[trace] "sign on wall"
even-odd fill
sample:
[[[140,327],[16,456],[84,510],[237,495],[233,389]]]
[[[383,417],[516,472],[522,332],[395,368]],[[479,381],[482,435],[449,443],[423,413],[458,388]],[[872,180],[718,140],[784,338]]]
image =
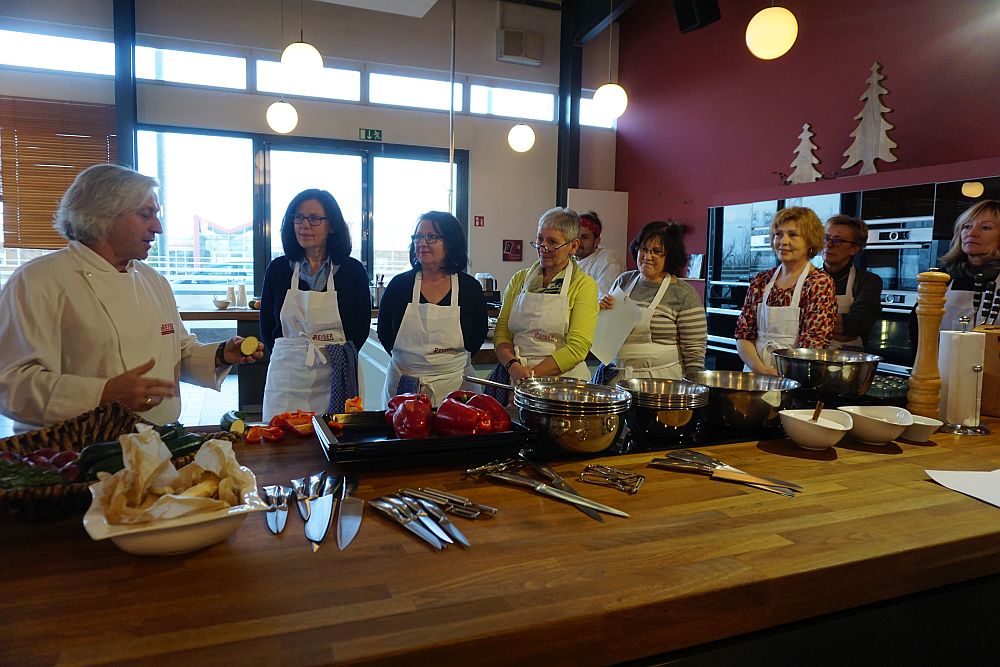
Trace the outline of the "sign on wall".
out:
[[[382,142],[382,129],[359,128],[359,140]]]
[[[508,240],[503,240],[502,253],[502,261],[513,261],[520,262],[523,258],[523,240]]]

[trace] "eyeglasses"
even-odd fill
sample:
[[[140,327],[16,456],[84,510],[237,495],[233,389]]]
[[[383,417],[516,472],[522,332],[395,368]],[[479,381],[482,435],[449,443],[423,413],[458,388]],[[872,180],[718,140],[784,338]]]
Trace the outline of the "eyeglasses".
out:
[[[571,240],[557,246],[548,246],[543,243],[541,243],[534,241],[529,242],[529,245],[534,248],[539,252],[546,253],[546,254],[555,252],[557,250],[567,245],[573,241]]]
[[[832,237],[825,235],[824,238],[824,244],[829,245],[835,247],[840,247],[845,244],[854,246],[855,242],[840,238]]]
[[[640,247],[638,250],[640,254],[651,255],[657,257],[665,257],[666,253],[665,249],[659,248],[652,248]]]
[[[410,237],[415,246],[416,245],[423,241],[430,245],[434,245],[442,239],[442,236],[435,234],[414,234]]]
[[[308,220],[309,225],[313,227],[320,225],[322,222],[330,220],[328,217],[320,216],[314,214],[307,216],[296,214],[293,217],[293,224],[297,225],[301,225]]]

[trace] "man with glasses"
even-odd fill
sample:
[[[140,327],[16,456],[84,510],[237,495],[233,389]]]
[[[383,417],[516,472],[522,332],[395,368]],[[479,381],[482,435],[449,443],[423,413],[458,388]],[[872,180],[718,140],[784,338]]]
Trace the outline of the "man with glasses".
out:
[[[579,246],[574,254],[580,268],[586,273],[594,278],[598,285],[599,295],[608,294],[614,282],[624,269],[624,263],[611,249],[600,246],[602,223],[597,213],[592,211],[580,214],[580,225]]]
[[[825,227],[824,247],[822,253],[825,271],[835,280],[838,315],[829,349],[843,349],[862,350],[868,333],[881,314],[881,303],[882,279],[877,275],[864,269],[857,260],[867,242],[868,228],[864,221],[858,218],[845,215],[836,215],[827,220]]]

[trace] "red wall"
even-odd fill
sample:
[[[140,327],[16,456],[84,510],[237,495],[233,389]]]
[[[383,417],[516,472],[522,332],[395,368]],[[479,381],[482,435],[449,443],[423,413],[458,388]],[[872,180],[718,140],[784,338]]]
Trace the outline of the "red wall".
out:
[[[647,221],[669,217],[689,224],[688,251],[704,251],[707,207],[714,205],[827,192],[850,191],[910,183],[1000,174],[1000,2],[993,0],[822,0],[782,2],[798,17],[799,36],[790,53],[774,61],[757,60],[746,48],[743,34],[750,17],[770,4],[764,0],[719,0],[722,20],[690,33],[681,35],[670,0],[641,0],[624,16],[621,29],[620,80],[630,96],[629,108],[618,124],[615,189],[629,192],[629,238]],[[773,171],[790,172],[803,123],[811,123],[821,173],[841,171],[869,74],[874,61],[882,64],[883,104],[893,110],[884,116],[895,127],[888,136],[898,144],[895,163],[875,162],[880,174],[858,177],[859,163],[841,178],[801,186],[783,186]]]

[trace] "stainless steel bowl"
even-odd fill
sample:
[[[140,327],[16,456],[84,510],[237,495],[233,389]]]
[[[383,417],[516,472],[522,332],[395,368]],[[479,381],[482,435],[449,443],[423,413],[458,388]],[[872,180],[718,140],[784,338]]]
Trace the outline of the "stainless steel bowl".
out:
[[[706,386],[678,380],[641,378],[633,378],[618,383],[618,387],[629,392],[632,397],[632,402],[626,413],[626,421],[632,438],[637,444],[645,446],[657,443],[667,446],[695,429],[695,410],[708,404],[710,390]]]
[[[514,405],[518,407],[521,422],[527,426],[538,429],[547,438],[563,449],[575,453],[593,453],[602,451],[610,447],[618,437],[624,424],[624,414],[632,400],[628,392],[612,387],[587,383],[569,378],[538,378],[519,381],[515,388]]]
[[[708,401],[709,387],[684,381],[667,379],[633,378],[618,383],[618,387],[628,392],[632,398],[632,407],[639,406],[660,409],[690,409],[706,405]]]
[[[800,384],[792,379],[734,371],[701,371],[684,377],[689,381],[709,387],[708,419],[717,424],[738,427],[773,426],[780,423],[779,411],[787,407],[792,391],[799,388]]]
[[[580,415],[576,416],[547,414],[533,409],[521,407],[519,411],[521,423],[531,428],[536,428],[549,439],[564,450],[575,453],[596,453],[608,449],[618,438],[625,423],[625,413],[602,415]]]
[[[541,408],[553,408],[560,406],[584,413],[604,413],[624,410],[630,400],[630,395],[623,390],[603,385],[591,384],[575,378],[555,377],[542,377],[538,378],[528,378],[518,381],[514,390],[515,402]]]
[[[851,351],[804,348],[774,350],[775,365],[781,377],[792,379],[800,383],[802,389],[814,391],[824,398],[852,398],[865,394],[870,387],[881,357],[871,354]]]

